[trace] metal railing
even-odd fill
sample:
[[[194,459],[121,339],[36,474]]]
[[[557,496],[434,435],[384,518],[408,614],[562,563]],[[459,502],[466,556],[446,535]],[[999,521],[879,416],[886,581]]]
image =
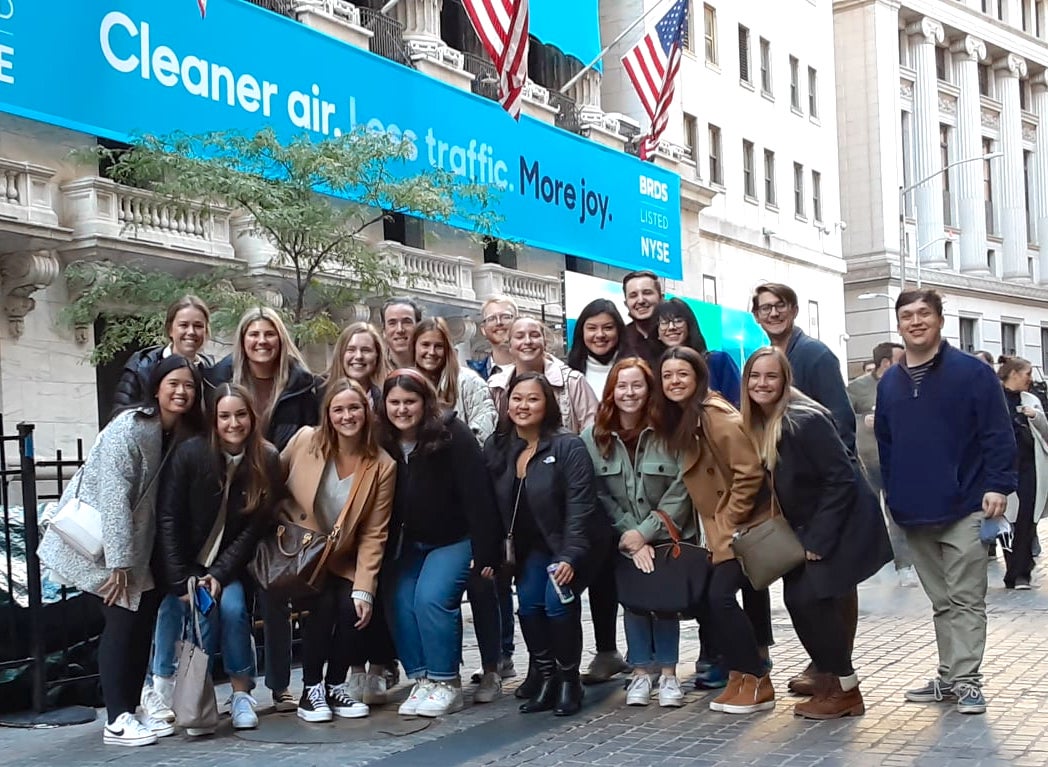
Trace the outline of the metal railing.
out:
[[[556,126],[564,130],[577,134],[581,133],[582,127],[579,118],[579,108],[574,100],[555,89],[549,89],[549,105],[558,109],[555,121]]]
[[[260,7],[290,18],[295,18],[294,8],[296,4],[295,0],[246,0],[249,2]]]
[[[492,100],[499,100],[499,85],[497,72],[494,66],[487,57],[468,52],[463,52],[464,70],[473,75],[474,79],[471,86],[472,92],[476,94]]]
[[[375,9],[360,7],[361,26],[374,33],[369,42],[369,48],[371,52],[409,67],[414,67],[409,50],[403,39],[404,26],[395,19],[384,15]]]

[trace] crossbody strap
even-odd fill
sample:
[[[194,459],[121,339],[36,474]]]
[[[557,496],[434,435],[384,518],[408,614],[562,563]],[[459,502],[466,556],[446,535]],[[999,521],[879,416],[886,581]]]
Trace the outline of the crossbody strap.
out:
[[[710,437],[709,420],[704,408],[700,414],[700,435],[702,440],[708,447],[723,477],[730,483],[733,473],[722,458]],[[776,513],[783,515],[778,502],[775,490],[773,472],[764,469],[764,478],[768,485],[771,497],[771,511],[773,517]]]

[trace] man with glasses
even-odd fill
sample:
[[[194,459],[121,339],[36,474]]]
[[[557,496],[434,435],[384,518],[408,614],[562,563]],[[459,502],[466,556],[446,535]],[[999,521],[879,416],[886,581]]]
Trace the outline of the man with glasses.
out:
[[[757,287],[752,297],[752,313],[775,347],[785,353],[793,370],[795,387],[828,409],[833,417],[840,437],[851,452],[855,454],[855,418],[842,375],[838,358],[824,343],[806,334],[794,324],[799,312],[797,293],[786,284],[766,283]]]
[[[381,307],[383,334],[387,349],[387,357],[393,369],[411,367],[414,363],[414,351],[411,347],[411,340],[416,324],[422,320],[423,313],[419,304],[409,297],[393,297],[386,300]]]
[[[513,366],[513,360],[509,350],[509,333],[511,325],[518,315],[518,309],[514,301],[509,297],[500,295],[489,298],[483,304],[481,310],[481,333],[491,346],[491,354],[485,362],[483,369],[478,371],[486,380],[506,367]]]
[[[941,296],[935,291],[918,289],[900,293],[895,305],[898,328],[905,345],[904,359],[885,372],[877,389],[875,430],[888,509],[905,532],[918,577],[932,604],[939,663],[937,675],[924,686],[905,692],[906,701],[922,703],[955,702],[960,714],[982,714],[986,708],[980,671],[986,640],[987,547],[981,540],[981,527],[1006,513],[1006,496],[1017,488],[1016,442],[1002,386],[991,368],[941,339],[944,320]]]

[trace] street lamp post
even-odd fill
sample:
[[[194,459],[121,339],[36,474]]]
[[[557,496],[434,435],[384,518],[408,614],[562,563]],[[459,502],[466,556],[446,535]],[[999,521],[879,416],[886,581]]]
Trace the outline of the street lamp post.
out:
[[[1003,152],[997,151],[978,156],[963,158],[947,164],[937,171],[922,178],[906,187],[900,189],[900,254],[899,258],[900,274],[900,293],[906,289],[906,258],[908,254],[905,232],[906,208],[906,199],[908,194],[919,187],[954,167],[971,162],[986,161],[1003,156]],[[923,249],[918,242],[917,258],[918,288],[920,285],[920,251]],[[915,201],[914,206],[914,217],[916,220],[918,214]],[[926,245],[934,244],[940,240],[936,240]]]

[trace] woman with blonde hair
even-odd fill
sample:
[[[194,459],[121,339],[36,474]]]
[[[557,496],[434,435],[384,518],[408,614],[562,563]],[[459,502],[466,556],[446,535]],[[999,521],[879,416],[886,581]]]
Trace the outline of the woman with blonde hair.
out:
[[[302,427],[316,424],[319,410],[318,391],[316,383],[279,314],[271,308],[260,306],[244,312],[237,327],[233,352],[205,373],[205,379],[213,387],[227,382],[243,386],[252,397],[261,433],[280,451]],[[277,711],[290,711],[296,709],[296,700],[290,692],[291,642],[290,608],[285,601],[271,599],[267,596],[262,599],[265,622],[265,647],[266,685],[272,692]]]
[[[743,423],[768,471],[781,512],[800,540],[806,552],[806,562],[784,577],[784,600],[799,639],[811,657],[815,671],[813,698],[795,705],[794,714],[813,719],[827,719],[864,714],[865,709],[851,657],[850,632],[842,603],[855,598],[855,587],[893,558],[878,498],[872,492],[841,439],[829,411],[793,387],[793,372],[785,354],[772,346],[755,351],[744,367]]]
[[[345,328],[337,339],[329,367],[324,378],[324,385],[328,386],[340,380],[347,378],[354,380],[367,392],[370,404],[373,410],[381,403],[381,388],[388,370],[385,347],[381,334],[373,325],[365,322],[354,322]]]
[[[495,406],[486,382],[472,370],[460,365],[446,322],[441,318],[427,318],[416,324],[411,343],[415,368],[419,370],[430,380],[436,391],[438,400],[445,409],[455,412],[457,417],[467,425],[482,445],[495,429],[497,418]]]
[[[291,506],[288,512],[297,523],[324,535],[335,535],[335,546],[326,563],[327,576],[320,594],[303,600],[298,606],[309,614],[302,621],[304,691],[298,704],[298,716],[308,722],[330,721],[333,716],[356,718],[368,715],[369,707],[344,684],[355,652],[363,651],[364,631],[371,621],[379,573],[386,542],[396,480],[396,463],[376,442],[374,420],[365,390],[353,379],[341,379],[328,387],[323,400],[323,425],[304,428],[291,439],[281,454]]]

